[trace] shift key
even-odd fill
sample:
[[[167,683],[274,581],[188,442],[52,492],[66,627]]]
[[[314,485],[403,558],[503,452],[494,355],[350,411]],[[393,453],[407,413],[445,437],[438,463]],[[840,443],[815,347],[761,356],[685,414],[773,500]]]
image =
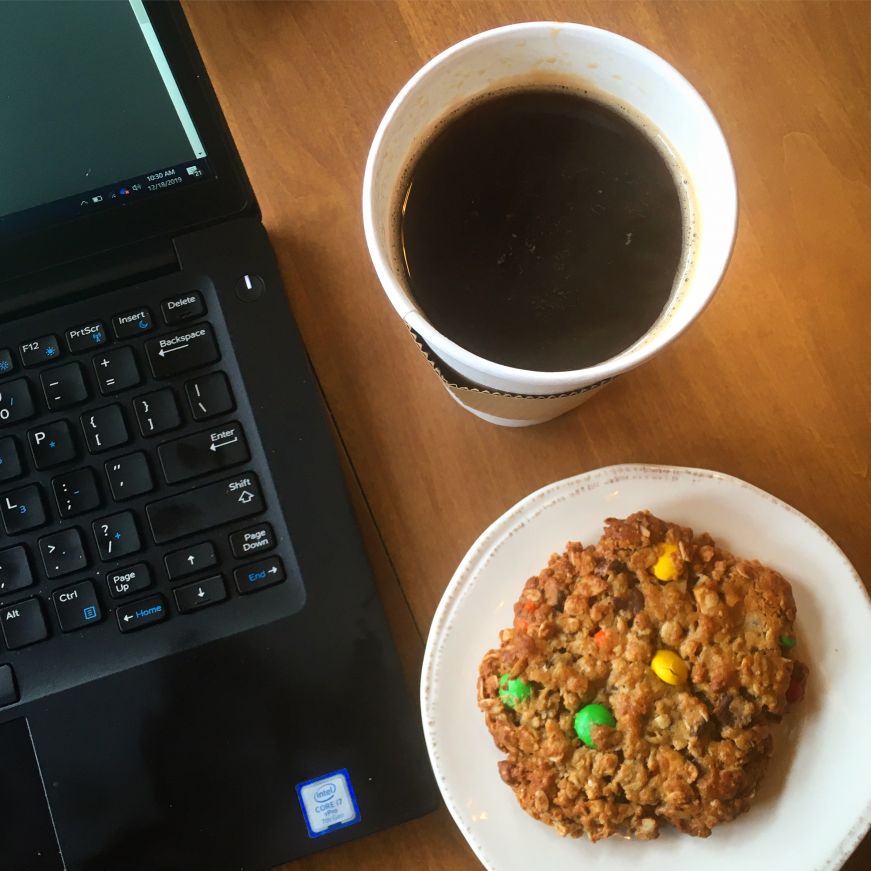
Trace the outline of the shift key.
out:
[[[260,513],[266,509],[258,477],[252,471],[238,475],[157,501],[145,507],[155,542],[159,544],[202,532],[209,529]]]

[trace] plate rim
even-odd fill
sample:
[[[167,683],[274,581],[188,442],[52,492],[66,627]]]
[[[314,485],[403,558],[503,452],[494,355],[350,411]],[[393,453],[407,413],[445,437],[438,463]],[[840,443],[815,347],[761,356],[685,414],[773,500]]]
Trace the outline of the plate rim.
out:
[[[714,470],[665,464],[623,463],[599,467],[546,484],[511,505],[481,532],[469,548],[455,570],[441,597],[430,625],[421,667],[419,693],[421,718],[427,752],[441,796],[454,822],[480,862],[488,869],[496,868],[463,820],[460,809],[443,788],[434,749],[428,693],[432,687],[437,638],[442,638],[454,607],[470,578],[470,569],[495,542],[503,529],[529,506],[549,494],[582,482],[591,482],[618,474],[661,475],[671,473],[691,478],[706,478],[736,485],[766,499],[808,525],[830,546],[864,597],[866,608],[871,612],[871,595],[847,556],[830,535],[808,516],[785,501],[761,488],[736,476]],[[871,793],[865,808],[825,862],[814,871],[838,871],[850,857],[871,827]]]

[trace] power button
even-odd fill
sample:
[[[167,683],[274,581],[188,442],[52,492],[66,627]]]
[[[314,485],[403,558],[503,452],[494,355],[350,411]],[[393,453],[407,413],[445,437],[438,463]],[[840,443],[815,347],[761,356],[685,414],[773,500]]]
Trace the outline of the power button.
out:
[[[238,279],[235,288],[235,293],[240,300],[247,302],[252,302],[258,300],[262,295],[265,289],[265,282],[259,275],[246,273]]]

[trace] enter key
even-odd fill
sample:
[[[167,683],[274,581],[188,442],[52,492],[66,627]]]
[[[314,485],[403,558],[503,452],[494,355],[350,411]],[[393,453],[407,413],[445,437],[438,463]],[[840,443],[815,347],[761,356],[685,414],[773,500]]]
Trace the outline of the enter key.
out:
[[[250,455],[241,425],[236,422],[231,422],[165,443],[159,447],[158,454],[166,481],[170,484],[196,477],[240,463],[247,461]]]

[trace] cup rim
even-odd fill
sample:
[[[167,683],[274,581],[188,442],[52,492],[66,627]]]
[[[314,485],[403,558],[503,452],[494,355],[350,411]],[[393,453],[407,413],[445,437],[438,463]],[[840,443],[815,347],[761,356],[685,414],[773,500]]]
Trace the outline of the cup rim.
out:
[[[371,260],[384,290],[396,311],[407,325],[424,338],[437,356],[448,355],[464,367],[497,379],[517,382],[519,390],[545,390],[549,393],[562,392],[590,382],[612,378],[643,363],[679,337],[705,309],[719,286],[733,253],[737,235],[738,205],[737,179],[731,153],[718,121],[705,100],[688,79],[666,60],[645,46],[615,32],[585,24],[545,20],[513,23],[479,32],[448,47],[429,60],[409,79],[393,99],[379,124],[368,153],[363,179],[362,202],[364,232]],[[629,47],[685,90],[709,125],[712,133],[722,147],[728,169],[729,206],[732,213],[727,231],[729,238],[721,263],[711,277],[710,286],[691,303],[682,303],[689,313],[677,327],[663,329],[652,341],[633,346],[602,362],[581,369],[552,371],[523,369],[494,361],[476,354],[458,344],[436,328],[423,314],[411,296],[396,278],[390,264],[389,252],[383,251],[376,234],[373,201],[373,180],[375,168],[389,127],[400,108],[422,80],[445,61],[477,44],[513,33],[548,30],[554,28],[583,33],[603,34],[616,43]]]

